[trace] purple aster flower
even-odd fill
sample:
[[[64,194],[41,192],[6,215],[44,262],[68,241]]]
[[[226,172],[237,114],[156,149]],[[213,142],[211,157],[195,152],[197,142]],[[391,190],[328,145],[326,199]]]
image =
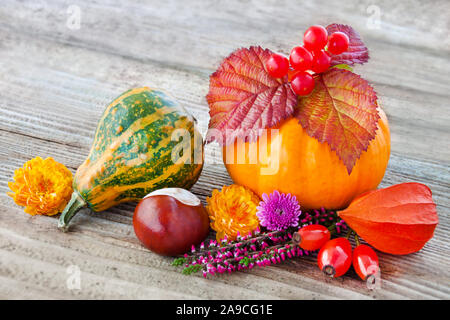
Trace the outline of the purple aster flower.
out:
[[[256,215],[258,216],[261,225],[272,231],[284,230],[290,227],[295,227],[299,225],[299,217],[301,213],[300,206],[295,196],[288,194],[280,193],[276,190],[268,196],[265,192],[262,196],[263,200],[259,204]]]

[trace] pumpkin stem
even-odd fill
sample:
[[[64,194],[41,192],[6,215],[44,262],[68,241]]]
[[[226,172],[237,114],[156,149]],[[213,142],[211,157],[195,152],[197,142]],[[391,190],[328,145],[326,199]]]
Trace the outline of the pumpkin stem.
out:
[[[72,194],[71,200],[69,202],[66,206],[61,215],[59,220],[58,227],[61,231],[65,232],[68,231],[68,225],[70,221],[77,212],[82,208],[86,206],[86,202],[84,200],[79,194],[76,190]]]

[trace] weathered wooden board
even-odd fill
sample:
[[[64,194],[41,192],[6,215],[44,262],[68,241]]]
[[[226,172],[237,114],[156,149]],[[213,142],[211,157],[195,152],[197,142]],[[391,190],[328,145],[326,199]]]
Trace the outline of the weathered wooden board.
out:
[[[189,298],[318,299],[331,298],[352,299],[391,298],[450,299],[450,251],[449,247],[450,181],[450,70],[449,1],[419,2],[411,1],[340,1],[332,2],[302,1],[129,1],[16,1],[2,0],[0,7],[0,298],[65,298]],[[326,280],[318,271],[313,258],[296,259],[283,265],[218,277],[208,280],[197,276],[185,277],[170,265],[171,260],[151,253],[140,245],[134,234],[131,222],[134,204],[127,204],[96,214],[84,210],[74,219],[71,233],[63,234],[56,229],[55,217],[30,217],[5,194],[14,169],[35,156],[51,156],[75,171],[87,155],[98,118],[109,101],[128,88],[145,85],[167,89],[184,104],[198,120],[202,133],[206,131],[208,119],[205,95],[208,89],[208,78],[223,58],[236,48],[256,44],[285,52],[300,40],[302,30],[314,23],[339,22],[351,24],[361,33],[370,50],[371,62],[355,70],[373,83],[390,120],[392,139],[392,157],[382,186],[407,181],[418,181],[430,185],[437,205],[440,221],[435,236],[421,252],[403,257],[380,254],[383,281],[381,289],[371,293],[353,273],[335,281]],[[203,199],[215,188],[232,183],[221,162],[220,149],[214,145],[208,145],[204,172],[192,190]],[[81,290],[70,290],[67,286],[69,265],[79,266],[81,273]],[[77,6],[81,12],[80,30],[68,28],[69,6]],[[370,28],[377,7],[381,12],[380,29]]]

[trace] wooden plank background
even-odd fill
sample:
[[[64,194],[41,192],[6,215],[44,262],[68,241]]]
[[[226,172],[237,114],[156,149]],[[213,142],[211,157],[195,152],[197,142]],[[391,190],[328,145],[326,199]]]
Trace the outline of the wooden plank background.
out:
[[[35,299],[60,298],[126,298],[149,299],[165,298],[222,299],[238,298],[267,299],[374,299],[450,299],[449,200],[450,124],[450,35],[450,1],[353,1],[248,1],[174,1],[53,0],[23,1],[1,0],[0,8],[0,299],[29,298]],[[64,234],[57,230],[55,217],[30,217],[5,194],[14,169],[35,156],[53,157],[75,171],[88,153],[97,121],[108,102],[128,88],[145,85],[167,89],[199,120],[200,131],[205,132],[208,120],[205,96],[208,89],[208,78],[224,57],[237,48],[256,44],[286,53],[300,41],[303,31],[312,24],[327,24],[333,22],[350,24],[358,30],[369,48],[371,58],[368,64],[355,70],[374,85],[389,119],[392,137],[392,156],[382,186],[408,181],[418,181],[430,186],[437,204],[440,221],[433,239],[418,253],[400,257],[381,253],[382,288],[369,292],[353,272],[334,281],[323,278],[312,258],[299,258],[279,266],[220,276],[207,280],[199,276],[186,277],[170,265],[171,259],[158,256],[144,249],[135,237],[132,226],[133,203],[95,214],[83,209],[73,221],[71,232]],[[206,161],[202,176],[192,190],[203,199],[215,188],[232,182],[220,161],[220,151],[216,145],[208,145]],[[81,289],[70,290],[67,285],[71,265],[78,266],[81,272]],[[80,10],[80,28],[72,23],[73,13]]]

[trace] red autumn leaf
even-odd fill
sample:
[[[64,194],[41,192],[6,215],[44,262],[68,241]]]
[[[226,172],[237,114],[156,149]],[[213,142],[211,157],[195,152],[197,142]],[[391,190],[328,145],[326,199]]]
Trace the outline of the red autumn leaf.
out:
[[[345,33],[349,38],[349,47],[347,51],[341,54],[331,56],[331,65],[345,64],[349,65],[353,65],[356,63],[363,64],[368,62],[369,57],[368,50],[358,33],[351,27],[346,25],[338,24],[332,24],[326,27],[328,34],[331,34],[338,31]]]
[[[379,117],[376,101],[376,93],[366,80],[348,70],[333,68],[325,73],[318,75],[315,79],[315,88],[310,95],[299,100],[296,116],[302,126],[310,136],[316,138],[320,142],[327,142],[336,153],[345,165],[349,174],[362,152],[367,150],[370,142],[375,136]]]
[[[259,47],[251,47],[237,50],[225,59],[217,70],[211,75],[209,91],[206,97],[210,108],[210,116],[209,129],[216,129],[220,131],[221,137],[217,137],[217,131],[208,137],[208,143],[215,139],[220,145],[232,143],[237,136],[247,141],[254,141],[261,133],[261,129],[273,127],[281,121],[293,114],[294,107],[297,103],[297,97],[289,85],[287,76],[281,79],[277,79],[270,76],[267,71],[265,65],[271,54],[270,50]]]
[[[406,254],[418,251],[432,238],[435,228],[438,223],[438,217],[435,204],[432,199],[431,190],[425,185],[418,183],[402,183],[386,188],[368,192],[354,199],[347,209],[337,212],[339,216],[362,238],[378,250],[393,254]]]

